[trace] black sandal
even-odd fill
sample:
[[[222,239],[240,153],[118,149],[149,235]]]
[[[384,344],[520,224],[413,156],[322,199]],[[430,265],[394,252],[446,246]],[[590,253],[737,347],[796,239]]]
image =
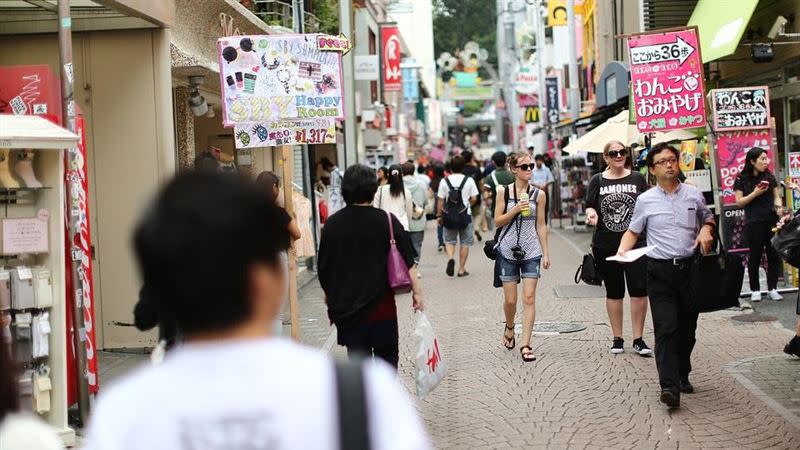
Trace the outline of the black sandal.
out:
[[[532,348],[528,345],[520,347],[520,351],[521,355],[524,362],[531,362],[536,361],[536,358],[533,353]],[[530,351],[526,353],[524,350],[526,349]]]
[[[506,330],[511,330],[512,332],[512,336],[508,337],[504,330],[503,337],[503,346],[509,350],[513,350],[515,347],[515,341],[514,326],[508,327],[507,323],[505,326]]]

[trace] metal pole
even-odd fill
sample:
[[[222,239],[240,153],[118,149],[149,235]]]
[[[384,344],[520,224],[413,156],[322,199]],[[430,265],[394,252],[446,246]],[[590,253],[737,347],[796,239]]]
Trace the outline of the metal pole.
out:
[[[575,17],[575,0],[567,0],[568,25],[569,67],[569,86],[568,90],[569,94],[568,98],[569,102],[570,116],[572,120],[578,120],[580,113],[580,93],[578,85],[578,76],[576,38]]]
[[[86,346],[87,334],[84,322],[84,311],[82,301],[82,285],[78,270],[78,261],[90,255],[83,255],[80,247],[74,244],[74,236],[79,233],[79,217],[67,213],[69,218],[68,231],[68,238],[69,250],[67,257],[71,260],[72,301],[70,306],[72,311],[73,347],[74,345],[78,395],[78,406],[80,426],[85,426],[88,422],[90,407],[89,388],[87,374],[87,353]],[[60,57],[60,67],[62,94],[62,108],[65,124],[70,131],[75,132],[75,106],[73,89],[72,44],[70,8],[70,0],[58,0],[58,30]],[[74,193],[81,190],[80,180],[64,180],[67,185],[66,193],[68,200],[67,205],[72,204]],[[77,149],[70,149],[66,156],[71,164],[78,154]]]
[[[344,89],[344,93],[343,98],[345,110],[344,133],[345,141],[344,150],[342,156],[339,160],[339,166],[345,168],[357,162],[357,142],[355,93],[354,72],[354,55],[356,53],[353,51],[343,57]],[[352,0],[343,0],[339,2],[339,16],[340,32],[344,33],[349,39],[354,40],[352,20]]]
[[[539,1],[534,7],[534,19],[536,26],[536,49],[538,65],[539,89],[539,104],[540,114],[539,114],[541,126],[539,148],[539,153],[543,153],[547,151],[548,145],[547,119],[546,100],[547,96],[545,82],[546,73],[544,56],[546,45],[546,41],[543,19],[541,12],[542,1]]]

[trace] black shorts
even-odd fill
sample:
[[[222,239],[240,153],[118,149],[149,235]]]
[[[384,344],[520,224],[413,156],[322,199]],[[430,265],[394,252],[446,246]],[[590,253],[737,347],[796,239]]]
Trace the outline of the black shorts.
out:
[[[599,273],[603,280],[605,286],[608,299],[624,299],[627,284],[628,293],[630,297],[647,297],[647,257],[645,256],[631,263],[621,263],[610,261],[605,261],[607,257],[612,256],[616,254],[616,250],[604,249],[593,246],[593,254]]]

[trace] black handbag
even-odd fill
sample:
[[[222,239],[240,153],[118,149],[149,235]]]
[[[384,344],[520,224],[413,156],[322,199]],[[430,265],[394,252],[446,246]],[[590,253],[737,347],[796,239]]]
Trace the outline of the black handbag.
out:
[[[593,256],[590,252],[584,255],[583,259],[576,272],[574,278],[575,283],[577,284],[581,281],[589,285],[600,286],[603,284]]]
[[[744,266],[741,256],[729,253],[720,247],[718,254],[702,255],[698,253],[692,263],[690,274],[690,284],[693,296],[692,308],[697,312],[702,313],[717,311],[739,306],[739,298],[744,275]]]
[[[771,240],[771,244],[785,262],[795,267],[800,267],[800,216],[794,216],[788,223],[784,224],[775,236]]]

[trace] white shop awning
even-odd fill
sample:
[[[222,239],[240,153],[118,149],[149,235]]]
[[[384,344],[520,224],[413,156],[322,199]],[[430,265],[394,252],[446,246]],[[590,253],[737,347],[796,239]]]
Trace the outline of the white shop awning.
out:
[[[27,115],[0,115],[0,148],[8,148],[13,149],[17,148],[44,149],[64,149],[76,147],[79,140],[78,136],[67,130],[39,116]]]

